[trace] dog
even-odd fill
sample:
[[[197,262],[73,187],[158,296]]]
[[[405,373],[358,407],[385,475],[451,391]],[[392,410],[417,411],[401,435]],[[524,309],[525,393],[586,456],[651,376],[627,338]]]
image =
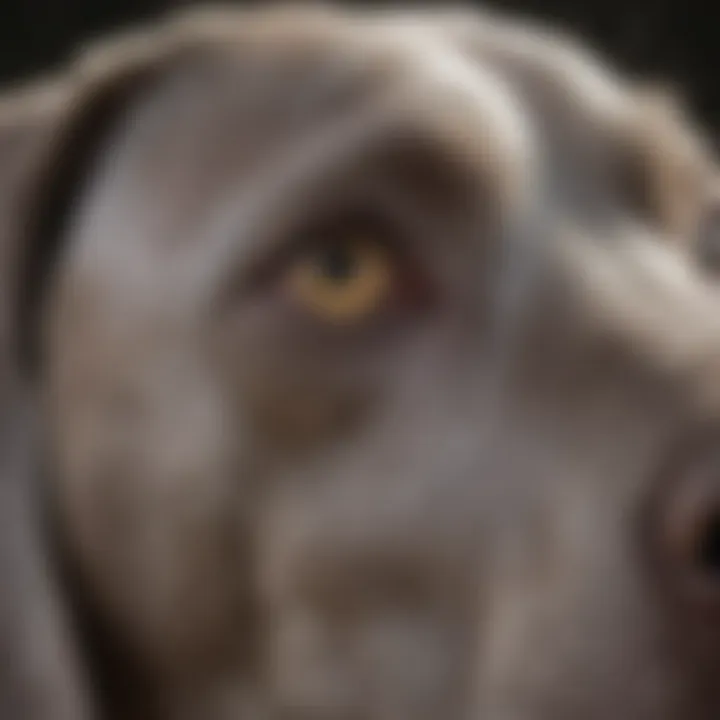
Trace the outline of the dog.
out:
[[[717,169],[708,141],[678,103],[614,70],[582,41],[519,19],[469,9],[358,9],[296,4],[270,8],[187,11],[89,49],[56,76],[7,91],[0,103],[0,411],[1,716],[10,720],[196,720],[708,720],[720,714],[720,301],[710,259],[717,236]]]

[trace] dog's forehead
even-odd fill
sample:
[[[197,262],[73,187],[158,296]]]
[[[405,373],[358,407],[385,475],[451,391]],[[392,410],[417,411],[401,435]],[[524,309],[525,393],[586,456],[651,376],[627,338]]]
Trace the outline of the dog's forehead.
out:
[[[538,37],[531,31],[512,34],[484,18],[469,23],[482,51],[478,53],[456,34],[460,15],[442,17],[422,11],[371,13],[287,7],[272,11],[191,15],[172,32],[187,36],[169,69],[132,107],[124,126],[100,161],[111,155],[113,181],[135,189],[114,199],[134,211],[152,199],[154,213],[168,203],[180,224],[170,230],[187,225],[190,215],[230,183],[251,175],[312,137],[328,133],[338,118],[351,113],[364,116],[367,133],[382,136],[372,124],[387,121],[387,112],[395,113],[397,122],[389,130],[425,135],[448,162],[474,167],[495,198],[536,194],[542,187],[540,162],[548,160],[547,118],[539,119],[537,103],[529,99],[527,78],[518,77],[511,66],[518,63],[541,68],[537,77],[564,87],[569,100],[569,127],[582,125],[587,114],[596,122],[595,135],[603,136],[602,125],[629,113],[630,96],[588,60],[568,49],[568,63],[557,59],[550,39]],[[122,63],[128,49],[122,45],[106,53],[105,64]],[[505,33],[496,41],[495,30]]]
[[[478,204],[497,197],[516,200],[512,213],[527,246],[514,253],[525,267],[546,239],[532,236],[562,229],[523,218],[523,201],[536,202],[542,190],[539,151],[546,140],[536,121],[538,105],[526,102],[527,78],[512,75],[503,58],[531,65],[535,53],[545,79],[563,87],[600,124],[629,111],[629,97],[588,60],[549,51],[546,40],[530,34],[524,47],[522,33],[499,39],[480,34],[480,55],[465,51],[445,25],[433,26],[424,15],[410,13],[373,17],[360,14],[287,12],[283,15],[249,15],[250,21],[234,25],[224,16],[207,15],[204,32],[195,18],[192,31],[196,39],[132,107],[100,159],[100,167],[82,209],[74,249],[96,282],[123,290],[142,275],[149,287],[158,288],[157,264],[143,263],[148,246],[160,246],[165,277],[173,277],[165,257],[169,238],[202,237],[203,252],[210,253],[204,229],[211,216],[235,203],[241,208],[242,190],[288,174],[294,162],[315,155],[329,179],[335,161],[353,154],[345,145],[354,143],[363,152],[398,130],[425,135],[446,163],[467,165],[482,178]],[[695,318],[707,318],[715,301],[686,290],[659,267],[674,267],[680,276],[688,270],[684,260],[648,243],[641,252],[664,259],[641,266],[636,284],[628,283],[628,259],[612,249],[619,243],[588,243],[586,237],[559,249],[540,248],[560,276],[581,280],[565,284],[568,303],[586,307],[580,321],[615,328],[625,336],[631,353],[647,352],[647,362],[661,362],[683,346],[689,359],[692,353],[676,328],[697,332],[698,352],[706,354],[717,332]],[[653,292],[681,322],[648,321],[648,313],[660,306]],[[347,136],[337,130],[344,123],[354,131]],[[497,284],[516,282],[512,273]],[[274,211],[281,215],[286,207],[281,201]],[[602,266],[608,270],[603,278],[595,271]],[[608,225],[603,232],[622,232]]]
[[[166,248],[168,238],[202,237],[201,224],[222,210],[242,203],[243,194],[291,175],[306,163],[319,195],[332,193],[332,180],[342,165],[362,165],[366,158],[413,144],[431,157],[435,166],[459,171],[477,191],[477,205],[492,202],[500,206],[521,203],[528,195],[537,163],[537,144],[531,119],[510,83],[422,24],[405,23],[392,32],[346,20],[342,26],[304,25],[292,28],[267,24],[265,33],[252,33],[252,26],[228,37],[196,42],[134,100],[101,152],[80,213],[81,239],[73,244],[78,247],[113,248],[159,244]],[[328,178],[323,190],[322,173]]]
[[[419,21],[420,15],[402,16],[405,22],[361,22],[362,16],[341,16],[342,22],[326,23],[313,21],[314,15],[299,14],[296,25],[272,22],[272,12],[226,36],[201,38],[187,49],[159,84],[154,85],[128,127],[125,154],[133,147],[146,156],[152,156],[152,148],[165,146],[173,154],[192,143],[197,154],[212,154],[221,143],[231,158],[233,147],[243,146],[266,160],[276,147],[284,152],[289,142],[301,143],[311,134],[324,132],[345,113],[364,114],[368,134],[375,132],[372,121],[385,121],[387,112],[396,114],[397,125],[406,122],[406,131],[441,135],[439,146],[452,138],[456,157],[466,154],[466,161],[482,164],[484,154],[493,153],[506,166],[515,165],[529,175],[536,144],[531,119],[511,84],[489,66],[466,55],[448,37]],[[499,184],[499,176],[486,179]]]

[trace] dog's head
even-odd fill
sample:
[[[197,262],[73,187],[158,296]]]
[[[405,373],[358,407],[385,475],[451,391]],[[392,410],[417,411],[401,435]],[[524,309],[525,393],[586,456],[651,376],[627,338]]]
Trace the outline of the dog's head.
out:
[[[0,112],[5,374],[37,413],[51,511],[72,581],[69,592],[98,623],[104,658],[86,654],[86,666],[143,676],[124,696],[141,717],[251,718],[561,720],[699,720],[717,716],[720,657],[719,297],[698,265],[696,249],[714,238],[715,175],[698,134],[683,120],[568,42],[536,29],[474,14],[286,9],[193,15],[91,52],[64,76],[24,96],[11,95]]]

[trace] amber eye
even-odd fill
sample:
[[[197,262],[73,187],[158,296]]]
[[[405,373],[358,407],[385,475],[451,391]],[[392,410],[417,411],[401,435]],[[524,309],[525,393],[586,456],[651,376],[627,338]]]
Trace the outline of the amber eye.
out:
[[[388,297],[392,289],[394,276],[394,259],[391,251],[380,242],[360,237],[322,246],[300,255],[291,265],[285,277],[285,286],[294,303],[322,320],[341,324],[358,322],[376,311]]]
[[[673,588],[683,598],[697,604],[701,609],[720,611],[720,447],[702,462],[684,467],[670,482],[658,507],[658,538],[661,555]]]

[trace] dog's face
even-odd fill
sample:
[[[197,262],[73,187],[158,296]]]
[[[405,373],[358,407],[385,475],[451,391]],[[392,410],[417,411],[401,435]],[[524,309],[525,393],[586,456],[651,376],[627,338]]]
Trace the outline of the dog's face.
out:
[[[113,643],[122,644],[153,688],[159,717],[360,720],[572,720],[698,720],[717,716],[720,655],[718,400],[720,341],[716,294],[695,267],[683,243],[696,231],[707,188],[700,160],[671,133],[656,143],[635,92],[578,53],[499,22],[465,17],[383,16],[296,12],[228,18],[142,78],[108,112],[79,170],[63,181],[58,246],[39,301],[40,384],[57,522],[78,579]]]

